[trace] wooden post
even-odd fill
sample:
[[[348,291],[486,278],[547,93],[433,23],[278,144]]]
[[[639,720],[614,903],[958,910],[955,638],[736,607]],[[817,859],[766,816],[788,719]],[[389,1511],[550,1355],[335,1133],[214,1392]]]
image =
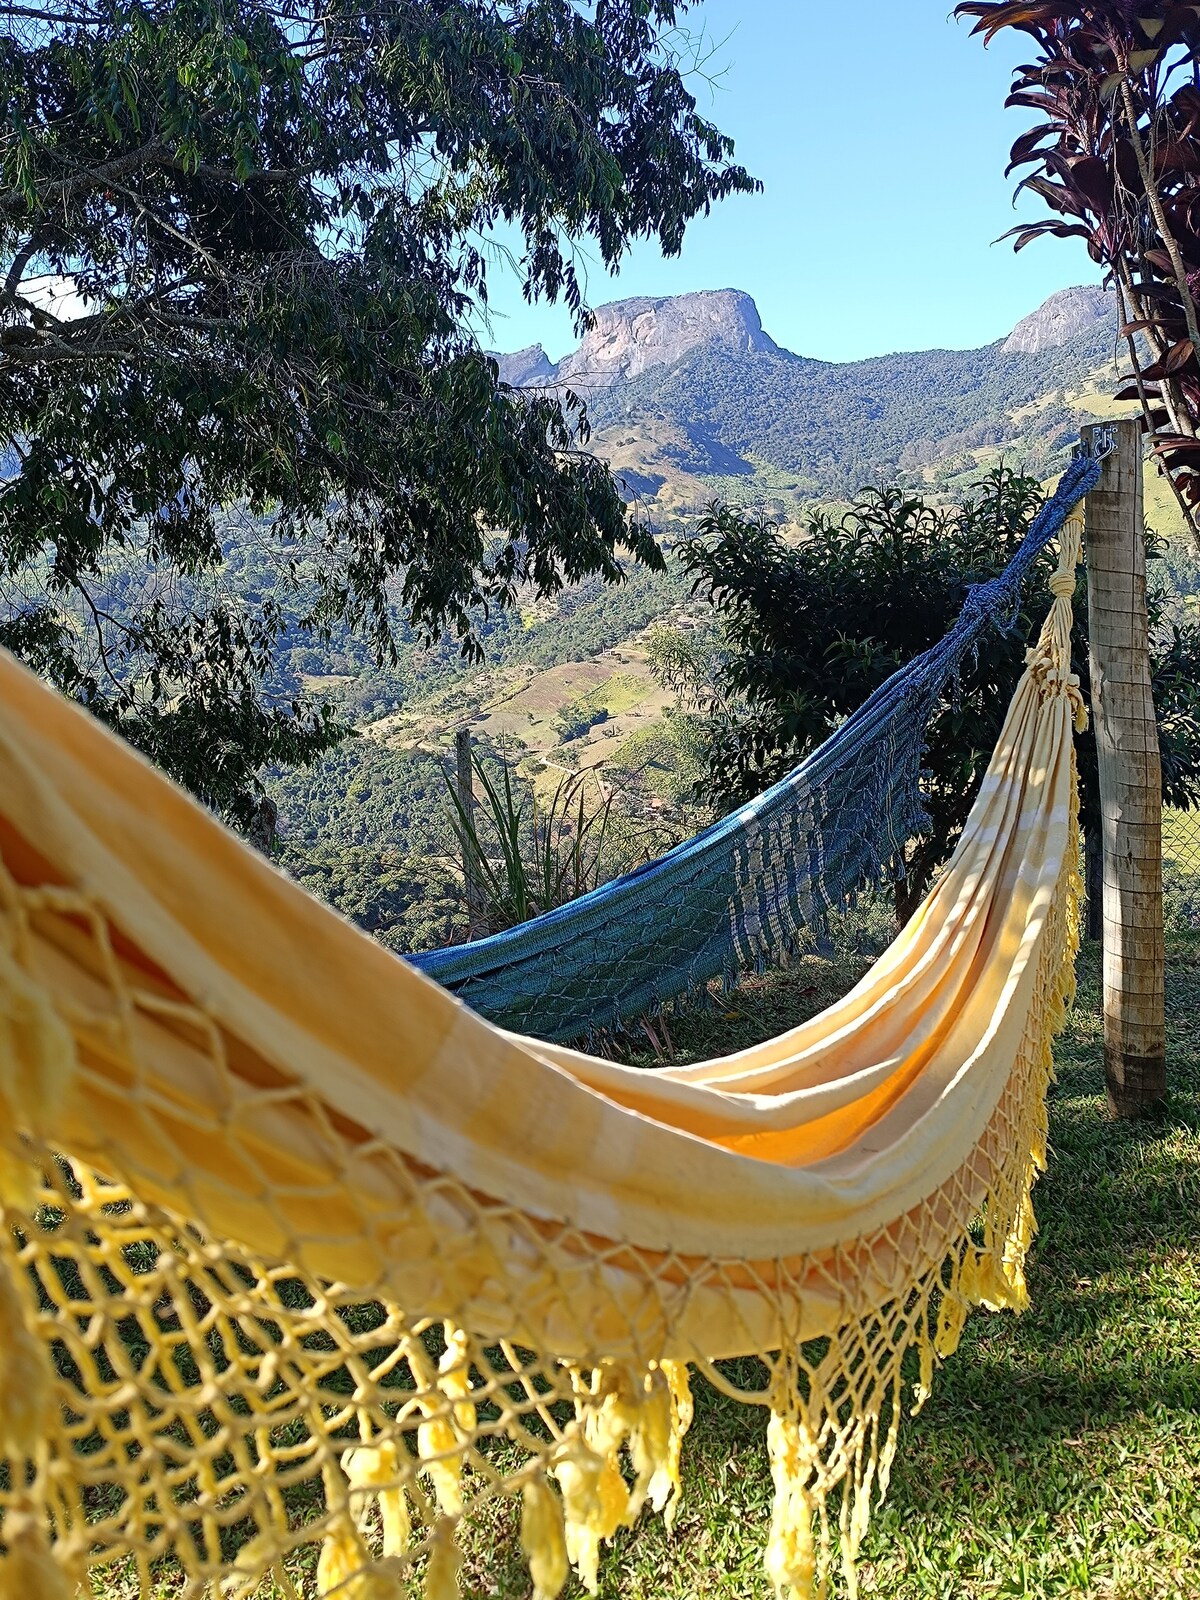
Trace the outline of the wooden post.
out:
[[[1116,1117],[1133,1118],[1162,1099],[1166,1092],[1161,828],[1162,824],[1161,770],[1149,665],[1141,436],[1138,421],[1128,420],[1086,430],[1096,451],[1109,428],[1117,443],[1085,508],[1092,713],[1097,747],[1102,818],[1104,1023],[1106,1083],[1111,1110]]]
[[[465,833],[462,839],[464,872],[468,918],[468,938],[472,940],[488,935],[487,902],[468,840]],[[473,827],[475,810],[471,734],[465,727],[456,733],[455,740],[457,775],[457,792],[464,816]]]

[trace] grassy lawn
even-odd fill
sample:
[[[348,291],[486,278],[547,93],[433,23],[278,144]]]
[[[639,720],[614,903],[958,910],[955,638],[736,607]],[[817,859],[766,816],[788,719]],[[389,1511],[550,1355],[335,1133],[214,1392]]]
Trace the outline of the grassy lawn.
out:
[[[875,1516],[860,1568],[861,1594],[899,1600],[982,1600],[1008,1596],[1167,1600],[1200,1595],[1200,935],[1179,935],[1170,942],[1168,983],[1172,1096],[1167,1114],[1151,1123],[1119,1126],[1105,1119],[1096,949],[1084,950],[1080,999],[1057,1052],[1059,1075],[1051,1106],[1052,1166],[1034,1196],[1041,1230],[1029,1272],[1033,1306],[1024,1316],[975,1314],[957,1355],[941,1370],[922,1416],[905,1422],[889,1500]],[[759,1559],[771,1505],[762,1422],[697,1385],[697,1419],[685,1448],[687,1493],[672,1537],[650,1520],[620,1539],[601,1572],[604,1597],[767,1596]],[[721,1013],[676,1024],[672,1041],[681,1060],[777,1032],[828,1001],[858,970],[810,960],[746,985]]]

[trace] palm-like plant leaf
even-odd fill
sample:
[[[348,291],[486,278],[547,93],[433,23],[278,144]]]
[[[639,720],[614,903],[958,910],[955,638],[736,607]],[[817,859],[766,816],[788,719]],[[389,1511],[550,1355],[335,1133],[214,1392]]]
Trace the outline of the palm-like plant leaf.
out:
[[[1200,5],[1166,0],[1089,0],[1075,4],[964,0],[955,15],[975,19],[973,31],[988,42],[1007,27],[1025,33],[1037,43],[1037,59],[1017,68],[1006,104],[1036,113],[1039,121],[1013,141],[1008,169],[1032,168],[1018,187],[1039,195],[1055,218],[1020,225],[1009,232],[1017,251],[1040,237],[1084,237],[1090,254],[1116,285],[1122,301],[1122,329],[1138,381],[1121,396],[1136,399],[1200,549],[1200,240]]]

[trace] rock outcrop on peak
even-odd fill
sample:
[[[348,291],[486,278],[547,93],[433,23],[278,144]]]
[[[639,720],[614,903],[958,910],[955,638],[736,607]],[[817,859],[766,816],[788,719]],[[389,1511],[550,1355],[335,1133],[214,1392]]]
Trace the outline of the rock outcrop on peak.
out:
[[[540,344],[534,344],[512,354],[492,353],[498,364],[500,381],[514,387],[530,386],[552,382],[555,376],[555,367]]]
[[[1001,347],[1004,354],[1037,354],[1064,346],[1101,323],[1110,323],[1115,336],[1117,304],[1115,293],[1095,286],[1076,286],[1054,293],[1033,312],[1019,321]]]
[[[594,312],[594,323],[576,350],[554,365],[540,345],[497,356],[502,381],[517,387],[551,383],[584,391],[613,387],[654,369],[672,367],[699,348],[716,347],[740,354],[755,353],[785,354],[764,331],[753,297],[733,288],[662,297],[633,297],[601,306]]]
[[[777,344],[765,333],[752,296],[732,288],[659,298],[635,297],[600,307],[595,314],[595,323],[576,351],[557,364],[557,381],[582,389],[624,382],[654,368],[673,366],[697,348],[715,346],[741,353],[760,352],[780,353]]]

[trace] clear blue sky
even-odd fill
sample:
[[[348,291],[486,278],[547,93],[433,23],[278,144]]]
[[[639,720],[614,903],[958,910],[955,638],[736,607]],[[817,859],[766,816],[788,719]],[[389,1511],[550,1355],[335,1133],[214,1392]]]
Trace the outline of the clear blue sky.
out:
[[[762,195],[731,198],[691,225],[682,256],[667,261],[648,243],[635,248],[615,280],[590,265],[587,296],[592,305],[634,294],[658,295],[733,286],[753,294],[768,332],[785,348],[834,361],[906,349],[979,346],[997,338],[1055,289],[1100,278],[1079,240],[1041,240],[1014,256],[1010,244],[992,242],[1018,220],[1046,214],[1034,196],[1012,208],[1014,180],[1003,178],[1009,145],[1030,119],[1002,108],[1014,63],[1028,58],[1029,40],[999,38],[988,50],[948,15],[950,0],[705,0],[692,13],[692,29],[705,28],[722,74],[714,90],[698,84],[699,108],[736,140],[738,157],[765,185]],[[563,308],[525,305],[513,281],[497,270],[492,289],[493,325],[484,342],[507,351],[540,341],[556,360],[576,343]]]

